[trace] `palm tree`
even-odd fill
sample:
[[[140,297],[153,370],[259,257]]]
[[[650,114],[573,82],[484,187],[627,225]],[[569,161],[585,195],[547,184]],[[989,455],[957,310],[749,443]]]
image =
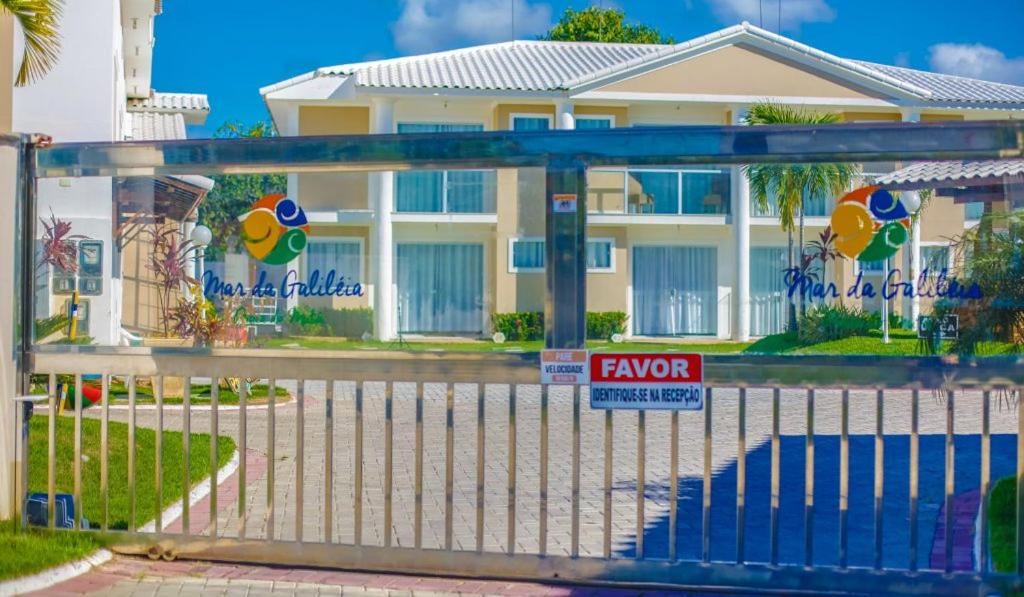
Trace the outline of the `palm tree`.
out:
[[[859,165],[844,163],[814,163],[810,164],[753,164],[744,166],[743,170],[748,178],[753,197],[760,209],[766,212],[770,207],[771,197],[775,198],[782,229],[788,233],[788,267],[791,271],[798,260],[794,254],[793,231],[798,226],[800,253],[799,262],[803,263],[804,247],[804,220],[807,197],[825,195],[838,196],[845,192],[860,169]],[[751,106],[745,119],[748,125],[826,125],[840,122],[841,116],[835,113],[813,112],[771,102],[762,102]],[[788,320],[788,326],[791,331],[796,327],[796,306],[790,301]],[[804,308],[804,297],[800,295],[801,313]]]
[[[0,0],[0,11],[13,16],[22,28],[25,40],[24,52],[15,82],[18,87],[37,80],[51,70],[59,57],[60,45],[60,37],[58,27],[63,8],[63,0]]]

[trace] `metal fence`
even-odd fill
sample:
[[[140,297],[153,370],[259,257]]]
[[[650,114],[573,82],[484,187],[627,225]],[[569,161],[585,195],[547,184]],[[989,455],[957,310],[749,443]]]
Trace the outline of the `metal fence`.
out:
[[[99,528],[127,553],[376,570],[642,586],[729,587],[776,591],[903,592],[960,594],[1020,590],[1024,557],[1018,549],[1016,574],[990,573],[986,511],[991,485],[991,404],[1017,396],[1024,381],[1024,362],[1010,357],[974,361],[832,357],[707,356],[705,409],[699,413],[616,413],[587,409],[587,389],[540,385],[537,355],[205,349],[167,349],[31,346],[30,313],[23,320],[24,394],[32,374],[48,379],[48,509],[53,525],[57,482],[57,375],[72,375],[80,397],[83,375],[102,375]],[[29,175],[45,177],[542,166],[547,169],[547,193],[573,192],[585,198],[585,167],[612,165],[1021,157],[1024,125],[1010,122],[927,125],[856,125],[813,128],[707,127],[536,133],[493,133],[64,145],[28,149]],[[158,504],[151,532],[136,523],[138,473],[150,465],[135,460],[138,416],[150,417],[156,435],[152,479],[157,497],[163,495],[163,429],[180,424],[186,480],[192,450],[209,450],[211,467],[218,463],[218,444],[190,446],[194,417],[201,417],[215,439],[230,419],[240,456],[234,482],[212,483],[203,513],[193,509],[187,483],[173,527]],[[547,345],[579,347],[584,340],[586,206],[573,215],[547,213]],[[920,406],[934,392],[940,397],[945,421],[942,460],[944,532],[940,565],[920,566]],[[979,561],[973,570],[958,570],[954,560],[958,412],[975,412],[980,420]],[[873,421],[873,513],[869,564],[850,544],[851,419]],[[190,383],[197,378],[253,378],[290,389],[294,403],[255,408],[242,390],[237,408],[220,406],[215,382],[208,411],[190,408]],[[887,444],[896,432],[907,437],[907,487],[906,565],[893,564],[888,539],[896,532],[885,514]],[[836,556],[821,560],[820,514],[827,502],[815,463],[824,411],[830,418],[828,435],[839,437]],[[802,438],[802,558],[792,558],[781,545],[793,535],[784,526],[784,439]],[[125,377],[128,389],[128,455],[126,487],[110,487],[110,376]],[[769,447],[767,558],[753,535],[755,497],[747,459],[764,436]],[[722,436],[736,444],[734,502],[714,503]],[[699,464],[699,523],[682,519],[680,469]],[[75,400],[72,474],[77,518],[82,512],[82,400]],[[998,421],[1015,433],[1017,487],[1024,489],[1024,421],[1015,407]],[[186,378],[181,417],[165,418],[163,383],[168,376]],[[131,513],[127,530],[112,530],[107,512],[112,496],[126,493]],[[734,553],[724,555],[714,538],[723,509],[734,523]],[[887,428],[892,404],[907,404],[907,432]],[[151,377],[155,406],[137,405],[137,381]],[[21,266],[23,305],[31,305],[30,257]],[[27,230],[35,220],[33,184],[28,184],[23,219]],[[785,412],[803,412],[803,427],[787,433]],[[234,515],[225,520],[225,488],[233,487]],[[691,529],[700,529],[696,551],[683,550]],[[766,417],[749,424],[748,413],[765,408]],[[265,454],[263,462],[249,462],[250,447]],[[1018,491],[1017,513],[1024,514],[1024,491]],[[31,235],[25,234],[23,252],[31,256]],[[262,482],[249,481],[258,463]],[[495,477],[505,481],[494,498]]]

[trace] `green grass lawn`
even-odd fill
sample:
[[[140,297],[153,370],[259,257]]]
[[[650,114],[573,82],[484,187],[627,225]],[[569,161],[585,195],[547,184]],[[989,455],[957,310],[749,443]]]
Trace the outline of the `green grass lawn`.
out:
[[[988,513],[989,522],[991,559],[994,570],[1001,572],[1014,572],[1016,565],[1016,550],[1015,546],[1016,534],[1016,479],[1012,477],[1007,477],[997,481],[991,492]]]
[[[0,551],[3,555],[0,559],[0,580],[29,575],[68,562],[82,559],[103,545],[92,533],[52,532],[40,529],[32,529],[22,532],[17,530],[16,523],[12,521],[0,523]]]
[[[192,384],[190,402],[194,405],[209,405],[211,401],[211,384]],[[121,379],[115,379],[110,386],[110,394],[113,401],[127,403],[128,397],[128,388]],[[267,384],[257,384],[250,388],[248,404],[262,404],[267,402],[268,388]],[[151,385],[136,384],[136,400],[138,404],[154,404],[155,400]],[[219,405],[239,405],[239,395],[228,387],[222,386],[219,392],[218,401]],[[292,398],[286,389],[281,387],[275,387],[276,403],[280,404]],[[164,396],[164,405],[179,405],[183,403],[183,398],[179,396]]]
[[[713,339],[675,342],[629,341],[616,344],[606,341],[588,341],[588,349],[595,351],[636,352],[661,352],[670,351],[709,354],[790,354],[916,356],[924,354],[915,331],[895,329],[890,331],[890,343],[883,343],[881,330],[875,330],[864,336],[858,336],[806,346],[801,345],[792,334],[776,334],[751,342],[718,341]],[[509,342],[498,344],[484,340],[469,340],[462,342],[405,342],[401,350],[440,352],[475,352],[504,353],[537,352],[543,348],[543,342]],[[287,337],[267,339],[265,346],[301,349],[334,350],[399,350],[397,344],[393,343],[324,337]],[[1015,353],[1014,345],[1003,343],[988,343],[981,346],[980,356]],[[949,349],[949,342],[943,342],[943,350]]]
[[[93,533],[81,533],[31,528],[25,532],[18,531],[12,521],[0,524],[0,579],[29,575],[66,562],[81,559],[102,545],[102,539]],[[128,529],[129,505],[127,467],[128,445],[126,424],[111,421],[109,425],[109,524],[112,529]],[[82,419],[83,464],[82,469],[82,512],[92,526],[97,527],[102,523],[102,502],[100,492],[100,420]],[[155,458],[155,430],[136,428],[136,524],[140,526],[154,519],[157,508],[157,498],[154,484]],[[159,507],[166,508],[183,497],[184,458],[181,432],[165,431],[163,435],[163,489]],[[44,415],[35,415],[30,422],[29,463],[29,487],[32,492],[47,492],[48,421]],[[56,476],[58,493],[73,493],[73,447],[74,419],[64,415],[57,420],[57,459]],[[210,438],[209,434],[191,434],[190,488],[210,475]],[[235,441],[222,435],[218,440],[218,469],[227,463],[235,449]]]

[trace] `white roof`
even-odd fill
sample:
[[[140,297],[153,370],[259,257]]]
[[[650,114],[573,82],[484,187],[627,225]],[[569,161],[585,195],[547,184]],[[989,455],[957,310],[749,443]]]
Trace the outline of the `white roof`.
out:
[[[972,181],[980,181],[1024,174],[1024,159],[1006,160],[944,161],[918,162],[896,171],[875,178],[875,183],[882,185],[897,185],[904,186],[936,184],[951,184],[955,186],[961,186]]]
[[[841,58],[749,24],[744,23],[675,45],[613,44],[541,41],[513,41],[408,57],[325,67],[261,89],[264,95],[319,77],[354,77],[357,86],[375,88],[457,89],[482,91],[565,92],[593,86],[607,78],[620,76],[627,72],[664,64],[688,55],[735,43],[749,43],[808,61],[832,72],[920,103],[965,104],[975,107],[996,107],[1024,108],[1024,87],[1001,84]]]
[[[203,124],[210,111],[210,105],[206,94],[186,93],[170,93],[152,92],[148,97],[128,100],[128,112],[180,113],[184,115],[188,124]]]
[[[186,139],[185,119],[181,113],[137,112],[131,112],[127,115],[131,122],[131,140],[141,141],[172,140]]]

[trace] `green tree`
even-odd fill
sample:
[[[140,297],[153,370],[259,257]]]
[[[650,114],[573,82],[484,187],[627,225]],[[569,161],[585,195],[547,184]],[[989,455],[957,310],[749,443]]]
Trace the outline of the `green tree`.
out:
[[[804,225],[805,203],[808,196],[825,195],[837,197],[844,193],[861,170],[858,165],[847,163],[816,163],[812,164],[759,164],[745,165],[743,169],[750,182],[752,196],[761,210],[768,211],[773,197],[777,205],[782,229],[788,233],[788,267],[791,271],[796,263],[805,264]],[[763,102],[751,106],[746,117],[746,123],[752,125],[824,125],[838,123],[841,119],[840,115],[833,113],[813,112],[770,102]],[[789,307],[789,327],[792,331],[796,326],[796,306],[791,301]],[[796,227],[799,231],[799,260],[794,254],[793,232]],[[800,302],[803,311],[804,297],[801,293]]]
[[[553,41],[574,41],[609,43],[670,44],[675,43],[672,37],[664,37],[656,28],[642,24],[626,24],[624,11],[612,8],[605,9],[594,6],[578,11],[568,7],[559,20],[541,39]]]
[[[16,86],[23,86],[40,78],[54,66],[59,56],[60,48],[59,24],[63,8],[63,0],[0,0],[0,12],[11,15],[19,24],[24,34],[25,41],[23,54],[15,82]]]
[[[225,252],[237,249],[241,239],[238,216],[247,211],[255,200],[264,195],[271,193],[285,193],[287,188],[287,176],[283,174],[266,174],[236,175],[213,175],[215,185],[199,208],[199,222],[210,228],[213,233],[213,240],[205,252],[206,258],[212,260],[221,260]],[[242,138],[261,138],[277,136],[272,124],[262,121],[248,126],[235,122],[224,123],[214,134],[215,138],[237,139]]]

